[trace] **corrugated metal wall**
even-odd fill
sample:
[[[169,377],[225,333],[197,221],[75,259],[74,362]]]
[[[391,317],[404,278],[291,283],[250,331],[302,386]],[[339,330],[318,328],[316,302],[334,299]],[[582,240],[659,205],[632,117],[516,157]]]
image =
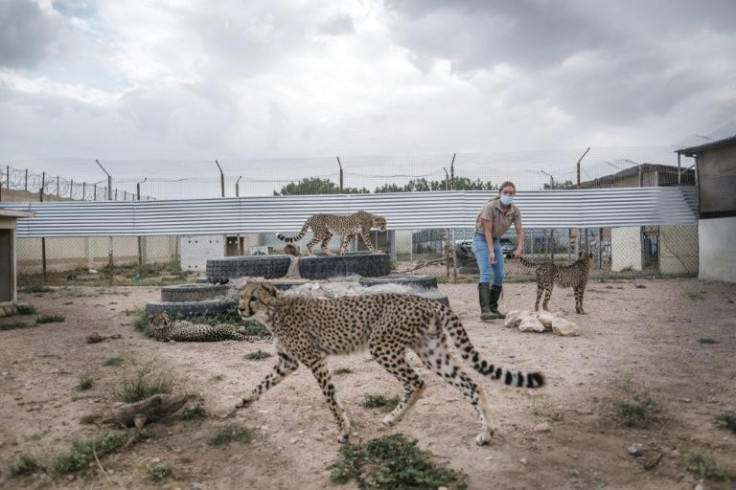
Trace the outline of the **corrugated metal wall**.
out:
[[[471,228],[480,207],[493,195],[485,191],[432,192],[338,195],[279,196],[157,201],[99,202],[76,201],[45,203],[2,202],[2,207],[36,212],[36,217],[17,221],[17,237],[86,236],[124,236],[222,234],[286,231],[298,230],[309,215],[316,213],[348,214],[361,209],[387,217],[389,230],[413,230],[429,228]],[[516,203],[521,208],[525,228],[574,228],[697,224],[697,217],[691,205],[695,198],[695,187],[645,187],[641,188],[625,188],[523,192],[517,196]]]

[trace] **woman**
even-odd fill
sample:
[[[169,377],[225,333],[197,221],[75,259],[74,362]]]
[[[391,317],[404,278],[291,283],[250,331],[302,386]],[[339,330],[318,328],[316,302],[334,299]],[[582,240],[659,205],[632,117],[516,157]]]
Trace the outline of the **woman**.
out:
[[[481,320],[485,321],[506,317],[498,309],[498,302],[501,295],[504,276],[504,255],[501,249],[500,238],[514,223],[516,232],[516,247],[512,255],[516,260],[521,256],[523,247],[523,230],[520,210],[513,203],[516,192],[515,184],[507,180],[499,187],[499,195],[488,201],[481,210],[477,217],[472,247],[479,269],[480,276],[478,286],[481,311]]]

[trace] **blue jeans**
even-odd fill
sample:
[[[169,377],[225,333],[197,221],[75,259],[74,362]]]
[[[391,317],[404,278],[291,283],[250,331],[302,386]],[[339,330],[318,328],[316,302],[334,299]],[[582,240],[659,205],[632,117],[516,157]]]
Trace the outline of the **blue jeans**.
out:
[[[504,277],[504,256],[501,249],[500,240],[495,238],[493,242],[493,247],[496,260],[495,264],[490,264],[489,253],[489,249],[484,235],[475,232],[471,247],[476,259],[478,265],[480,276],[479,283],[490,283],[493,275],[493,286],[502,286]]]

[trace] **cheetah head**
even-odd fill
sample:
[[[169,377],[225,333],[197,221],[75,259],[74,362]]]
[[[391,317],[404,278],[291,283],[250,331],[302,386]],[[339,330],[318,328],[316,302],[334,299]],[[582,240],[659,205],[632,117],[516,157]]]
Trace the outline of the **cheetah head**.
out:
[[[274,286],[267,282],[249,282],[244,286],[239,295],[238,311],[241,317],[245,320],[255,319],[265,324],[269,318],[269,307],[273,304],[280,294],[280,291]]]
[[[585,251],[581,250],[579,253],[579,259],[582,260],[590,267],[592,266],[594,255],[592,251]]]
[[[170,318],[167,312],[163,310],[158,310],[160,311],[156,311],[149,316],[149,324],[155,326],[162,326],[169,325],[170,321]]]
[[[384,232],[385,229],[387,224],[387,220],[384,217],[376,215],[372,215],[372,226],[373,228],[377,228]]]

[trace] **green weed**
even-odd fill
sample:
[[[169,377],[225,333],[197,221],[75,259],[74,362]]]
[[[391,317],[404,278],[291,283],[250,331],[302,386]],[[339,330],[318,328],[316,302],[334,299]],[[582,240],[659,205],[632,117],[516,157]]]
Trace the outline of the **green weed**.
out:
[[[77,472],[87,467],[91,462],[95,460],[95,455],[99,458],[118,451],[128,444],[130,437],[127,431],[121,430],[107,430],[99,433],[90,439],[73,442],[70,449],[56,456],[51,463],[51,469],[58,473],[67,474]],[[134,435],[133,443],[141,436]]]
[[[63,322],[66,320],[64,315],[55,314],[47,315],[49,314],[44,314],[37,317],[36,322],[37,324],[56,323]]]
[[[705,298],[705,292],[703,291],[688,291],[684,292],[685,296],[694,301],[697,300],[704,300]]]
[[[685,464],[687,471],[701,478],[713,481],[725,481],[728,477],[728,473],[721,467],[717,464],[712,454],[705,449],[699,448],[690,451],[684,455]]]
[[[259,350],[245,354],[244,359],[249,360],[262,360],[267,358],[272,357],[272,354]]]
[[[622,392],[624,397],[615,401],[615,405],[619,421],[627,427],[646,429],[667,422],[669,418],[661,404],[653,399],[645,389],[639,389],[635,387],[630,379],[626,378],[620,386]]]
[[[185,408],[187,409],[183,410],[179,416],[179,418],[185,420],[189,420],[203,418],[207,418],[207,413],[205,409],[202,405],[196,405],[196,406]]]
[[[360,488],[385,489],[435,489],[441,487],[457,489],[467,489],[467,475],[443,466],[438,466],[431,461],[431,453],[420,450],[417,446],[417,441],[407,441],[402,434],[394,434],[356,445],[348,443],[340,448],[338,459],[330,466],[331,472],[330,478],[333,482],[343,484],[354,478]]]
[[[133,403],[144,399],[156,394],[167,394],[172,392],[173,384],[173,380],[171,376],[163,373],[154,374],[151,365],[147,365],[138,369],[136,376],[132,379],[124,379],[122,389],[117,393],[118,400],[128,403]]]
[[[87,376],[83,376],[78,379],[77,389],[81,391],[91,389],[94,383],[93,379],[91,377]]]
[[[353,373],[353,370],[349,368],[338,368],[333,371],[334,376],[335,375],[344,375]]]
[[[40,469],[40,466],[34,457],[27,453],[21,453],[16,458],[14,462],[10,466],[9,471],[11,476],[16,477],[29,475]]]
[[[396,407],[399,402],[399,397],[397,396],[392,397],[388,398],[383,395],[379,395],[365,394],[364,399],[361,403],[362,407],[370,409],[377,408],[387,412],[392,410]]]
[[[109,358],[103,362],[103,366],[118,366],[122,365],[124,361],[123,357],[119,356]]]
[[[23,322],[11,322],[13,323],[0,324],[0,331],[12,330],[17,329],[21,329],[35,327],[38,325],[32,324],[27,324]]]
[[[37,312],[36,308],[30,305],[26,304],[18,304],[16,307],[16,311],[18,315],[32,315],[37,313]]]
[[[248,443],[252,441],[253,437],[252,431],[248,428],[236,425],[231,425],[220,429],[207,441],[209,445],[218,446],[228,445],[232,442]]]
[[[154,461],[150,463],[145,463],[141,465],[141,469],[146,473],[149,480],[155,483],[160,483],[170,478],[173,474],[173,470],[171,466],[165,463],[158,461]]]
[[[720,426],[729,430],[736,435],[736,412],[728,412],[723,414],[718,415],[715,417],[716,423]]]
[[[20,289],[19,288],[19,292],[30,293],[44,293],[51,292],[54,290],[46,285],[38,284],[29,285]]]

